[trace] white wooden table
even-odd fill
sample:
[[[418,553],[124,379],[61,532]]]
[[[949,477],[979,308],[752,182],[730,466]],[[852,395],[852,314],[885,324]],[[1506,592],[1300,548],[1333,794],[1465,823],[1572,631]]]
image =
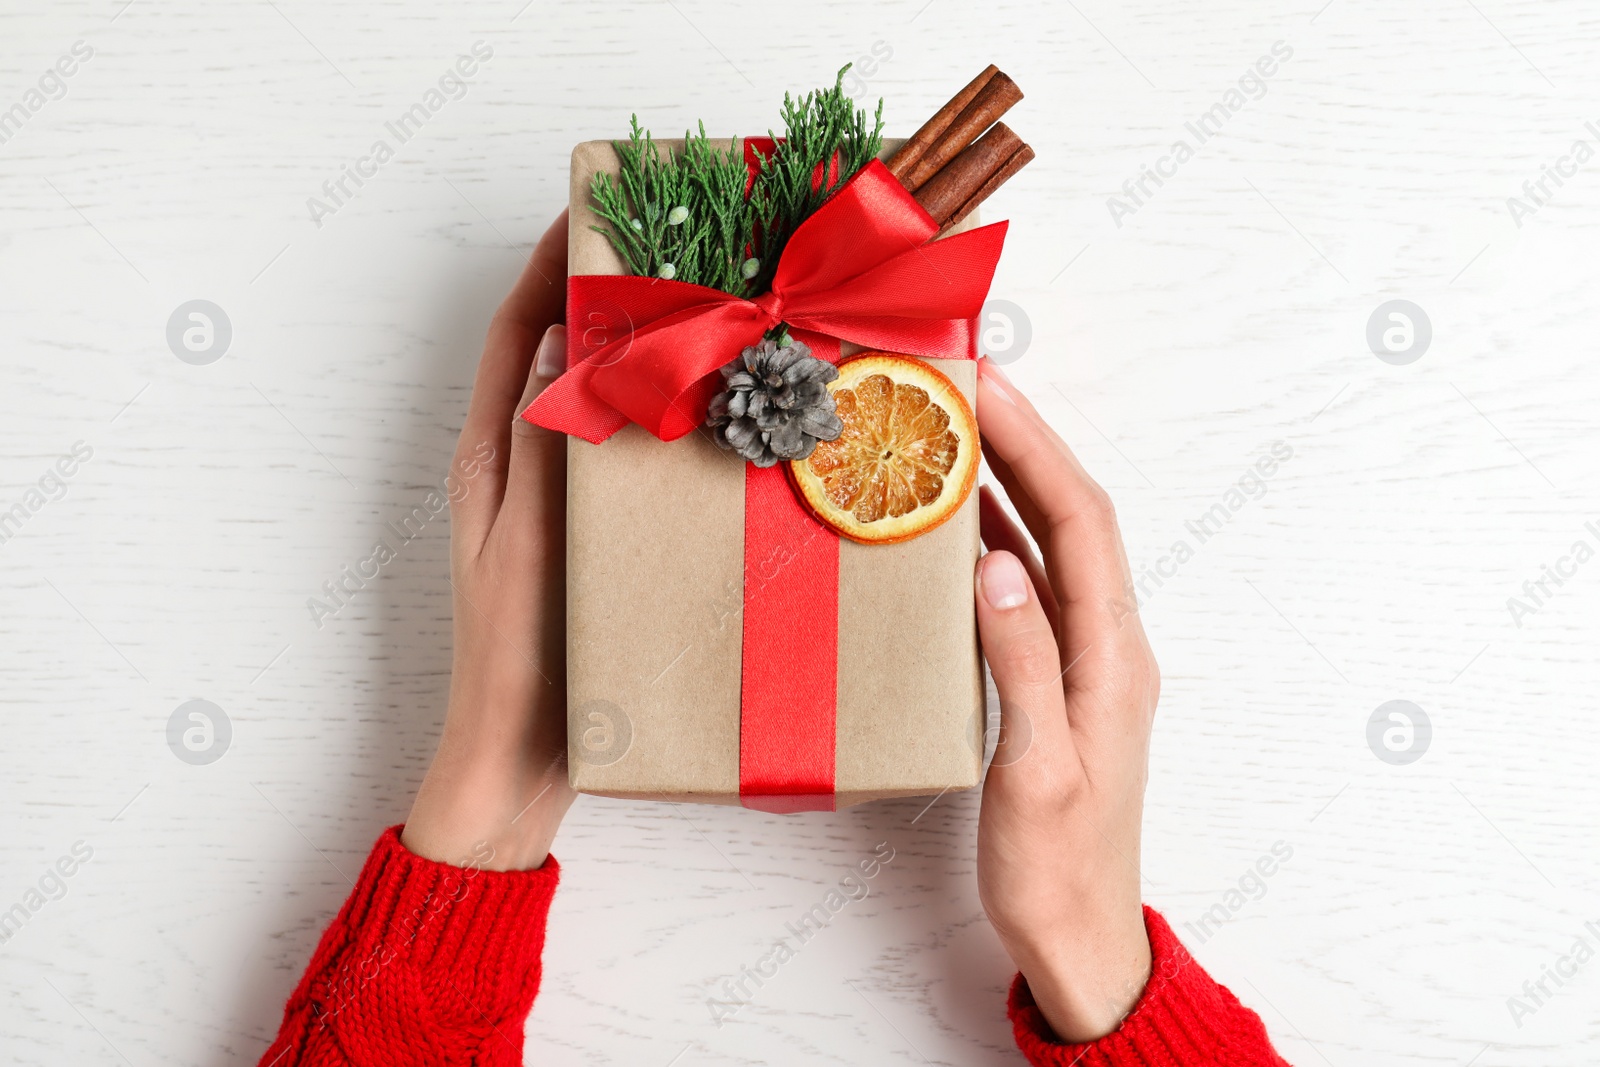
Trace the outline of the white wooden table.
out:
[[[630,111],[664,134],[704,118],[715,133],[766,131],[784,90],[806,90],[882,42],[868,90],[902,135],[988,60],[1029,91],[1014,120],[1040,157],[985,210],[1015,223],[995,294],[1025,310],[1033,341],[1009,367],[1115,497],[1165,679],[1145,824],[1147,893],[1298,1064],[1580,1065],[1600,1057],[1600,962],[1588,961],[1523,1012],[1507,1003],[1585,941],[1600,950],[1600,671],[1596,667],[1600,444],[1600,161],[1559,163],[1578,139],[1600,148],[1600,23],[1580,0],[1034,3],[712,3],[255,3],[95,0],[0,16],[0,146],[0,332],[5,370],[0,469],[4,745],[0,747],[0,906],[26,915],[0,948],[0,1062],[251,1065],[376,833],[402,818],[437,737],[448,673],[447,519],[433,521],[350,605],[317,627],[306,604],[444,477],[487,319],[565,194],[568,146],[625,130]],[[537,1064],[1016,1064],[1001,1001],[1011,971],[981,913],[972,882],[976,796],[784,818],[743,811],[580,800],[555,847],[565,866],[527,1058]],[[882,841],[896,859],[730,1021],[714,1025],[706,1003]],[[1368,747],[1367,720],[1391,699],[1423,708],[1434,731],[1423,757],[1402,766]],[[220,707],[232,728],[223,759],[191,765],[168,748],[168,719],[195,698]],[[1423,309],[1432,341],[1412,363],[1380,360],[1366,340],[1369,317],[1395,298]],[[180,361],[167,341],[168,318],[197,298],[223,310],[232,339],[213,363]],[[492,53],[403,145],[387,130],[476,44]],[[335,203],[324,189],[384,138],[396,153]],[[1259,484],[1247,476],[1278,441],[1291,456]],[[1278,843],[1293,856],[1257,884],[1247,874]],[[1560,165],[1570,172],[1534,202],[1522,187]],[[1228,96],[1278,41],[1273,73]]]

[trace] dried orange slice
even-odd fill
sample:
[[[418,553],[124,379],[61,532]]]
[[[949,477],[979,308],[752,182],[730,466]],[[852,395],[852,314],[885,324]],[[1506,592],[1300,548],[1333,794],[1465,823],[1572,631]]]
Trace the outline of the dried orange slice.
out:
[[[865,543],[889,543],[906,540],[931,530],[954,514],[971,492],[979,463],[978,427],[968,402],[951,380],[929,364],[911,357],[869,352],[841,364],[838,379],[828,385],[844,427],[837,440],[819,443],[808,459],[792,461],[789,469],[800,494],[818,519],[849,539]]]

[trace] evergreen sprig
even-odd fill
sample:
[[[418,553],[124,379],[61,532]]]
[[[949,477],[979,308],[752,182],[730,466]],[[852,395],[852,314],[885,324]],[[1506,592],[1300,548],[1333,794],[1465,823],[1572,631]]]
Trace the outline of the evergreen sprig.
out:
[[[607,236],[633,274],[671,278],[733,292],[745,281],[741,275],[743,236],[750,228],[750,208],[743,195],[747,171],[742,159],[732,151],[712,148],[702,125],[698,136],[686,134],[684,151],[675,157],[655,144],[649,132],[641,130],[635,115],[627,142],[613,142],[621,163],[618,177],[599,172],[592,183],[593,209],[608,225],[593,227]]]
[[[786,94],[781,112],[786,132],[751,182],[742,154],[736,147],[713,148],[701,122],[698,134],[686,133],[683,149],[675,154],[659,147],[633,116],[628,141],[613,141],[620,163],[619,175],[597,174],[592,182],[593,211],[606,225],[593,227],[606,235],[633,274],[674,279],[748,297],[769,289],[782,250],[798,225],[881,151],[882,100],[869,130],[865,111],[856,108],[841,86],[847,64],[831,89],[819,89],[797,100]]]
[[[786,92],[781,113],[786,132],[771,156],[764,160],[752,191],[752,200],[761,223],[761,267],[756,279],[755,292],[768,288],[785,245],[797,227],[881,151],[883,102],[880,98],[870,133],[865,114],[842,89],[843,76],[849,69],[850,63],[839,71],[833,88],[816,90],[796,101]]]

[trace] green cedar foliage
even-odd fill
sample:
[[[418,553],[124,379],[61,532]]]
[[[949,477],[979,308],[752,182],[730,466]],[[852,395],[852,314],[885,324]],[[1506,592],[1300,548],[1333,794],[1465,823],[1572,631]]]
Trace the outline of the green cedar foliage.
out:
[[[605,225],[593,227],[607,236],[633,274],[669,278],[750,298],[769,288],[782,250],[798,225],[881,151],[882,100],[869,130],[867,117],[842,90],[844,67],[831,89],[820,89],[795,100],[786,93],[782,109],[785,132],[771,156],[763,161],[747,198],[748,171],[738,144],[722,150],[712,146],[701,122],[698,134],[686,134],[684,147],[675,154],[657,145],[633,117],[629,140],[613,142],[620,161],[619,175],[597,174],[592,184],[593,210]]]

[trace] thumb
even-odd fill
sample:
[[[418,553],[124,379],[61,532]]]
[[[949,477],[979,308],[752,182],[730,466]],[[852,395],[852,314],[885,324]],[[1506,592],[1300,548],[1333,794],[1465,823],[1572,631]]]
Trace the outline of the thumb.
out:
[[[977,565],[977,616],[982,647],[999,696],[1002,713],[1001,733],[990,771],[1013,768],[1031,748],[1041,745],[1046,752],[1062,752],[1070,743],[1057,638],[1023,563],[1011,551],[997,550],[986,554]]]
[[[505,492],[499,515],[526,529],[548,529],[562,523],[564,514],[566,438],[563,434],[527,422],[520,416],[546,386],[565,369],[566,347],[566,328],[558,323],[547,328],[537,348],[523,394],[513,417],[511,452]]]

